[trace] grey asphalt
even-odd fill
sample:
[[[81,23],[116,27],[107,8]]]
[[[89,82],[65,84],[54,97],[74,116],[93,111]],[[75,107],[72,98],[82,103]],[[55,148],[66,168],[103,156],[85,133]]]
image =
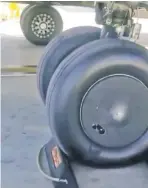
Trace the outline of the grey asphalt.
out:
[[[11,76],[2,77],[1,108],[1,113],[2,121],[1,119],[2,136],[1,140],[2,152],[1,160],[2,172],[2,188],[15,188],[13,187],[22,188],[53,188],[51,182],[45,179],[38,171],[36,163],[36,157],[40,147],[48,141],[52,133],[49,131],[47,115],[43,104],[39,96],[36,85],[36,76]],[[80,166],[76,164],[73,164],[73,168],[80,186],[80,188],[147,188],[148,182],[148,165],[144,162],[128,168],[112,169],[93,169],[88,167]],[[2,35],[2,57],[1,62],[2,66],[10,65],[16,65],[37,64],[37,63],[45,47],[37,47],[31,44],[22,36],[16,36]],[[146,40],[148,35],[143,38],[141,43],[142,43],[148,46],[148,40]]]
[[[43,52],[45,47],[43,46],[35,46],[29,42],[23,37],[19,37],[9,36],[3,35],[1,41],[2,45],[1,46],[1,51],[2,55],[1,56],[1,66],[4,67],[18,66],[29,65],[37,65],[41,56]]]

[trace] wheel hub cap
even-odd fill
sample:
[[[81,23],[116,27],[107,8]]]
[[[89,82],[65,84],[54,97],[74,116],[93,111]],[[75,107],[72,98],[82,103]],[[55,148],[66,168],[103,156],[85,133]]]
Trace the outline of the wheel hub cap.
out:
[[[35,16],[32,21],[31,26],[32,31],[34,34],[35,35],[40,38],[48,38],[54,33],[55,29],[55,23],[53,19],[50,15],[46,14],[40,14],[36,16]]]
[[[136,78],[124,75],[115,75],[103,79],[97,82],[92,86],[89,89],[83,98],[81,105],[80,112],[81,124],[84,131],[88,137],[96,143],[105,147],[124,147],[134,142],[141,137],[148,128],[148,88],[141,82]]]
[[[40,26],[41,29],[44,30],[48,27],[47,26],[46,23],[41,23]]]

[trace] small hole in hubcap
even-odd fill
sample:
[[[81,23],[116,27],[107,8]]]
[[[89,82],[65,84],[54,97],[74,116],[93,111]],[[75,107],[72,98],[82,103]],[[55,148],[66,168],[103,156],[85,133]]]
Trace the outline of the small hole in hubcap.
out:
[[[100,134],[104,134],[105,133],[105,129],[101,126],[98,124],[94,124],[93,123],[92,128],[95,130]]]

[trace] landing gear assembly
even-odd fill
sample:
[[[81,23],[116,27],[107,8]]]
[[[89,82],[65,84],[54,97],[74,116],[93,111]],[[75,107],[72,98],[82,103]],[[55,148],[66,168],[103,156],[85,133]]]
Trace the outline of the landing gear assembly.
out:
[[[48,162],[52,177],[48,178],[56,182],[54,187],[67,188],[65,187],[78,188],[78,184],[70,167],[70,161],[76,161],[93,167],[104,166],[130,165],[134,162],[145,160],[145,156],[148,151],[148,118],[147,114],[148,110],[148,53],[147,49],[135,43],[139,36],[141,28],[141,24],[133,22],[134,11],[138,9],[138,2],[96,2],[95,6],[96,14],[96,22],[103,25],[102,29],[91,27],[74,28],[61,34],[51,43],[49,43],[39,65],[38,72],[38,86],[41,97],[45,105],[49,119],[49,123],[53,136],[49,143],[44,147]]]
[[[100,3],[96,3],[95,7],[96,15],[96,23],[104,25],[104,29],[102,31],[102,37],[113,37],[124,38],[130,40],[130,39],[136,41],[139,37],[141,29],[141,24],[137,23],[134,23],[133,18],[134,14],[135,16],[135,11],[139,12],[138,11],[138,2],[114,2],[110,1],[112,2]]]
[[[63,23],[62,19],[60,15],[56,9],[48,5],[42,5],[38,4],[40,5],[29,5],[24,9],[20,18],[20,25],[23,33],[26,38],[27,39],[32,43],[38,45],[47,45],[50,40],[61,32],[63,28]]]

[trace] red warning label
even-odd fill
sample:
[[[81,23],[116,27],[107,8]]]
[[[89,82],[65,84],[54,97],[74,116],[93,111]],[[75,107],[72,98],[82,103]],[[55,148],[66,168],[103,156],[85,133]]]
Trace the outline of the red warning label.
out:
[[[62,162],[62,161],[58,147],[57,146],[53,148],[52,151],[52,156],[55,167],[58,168],[59,166]]]

